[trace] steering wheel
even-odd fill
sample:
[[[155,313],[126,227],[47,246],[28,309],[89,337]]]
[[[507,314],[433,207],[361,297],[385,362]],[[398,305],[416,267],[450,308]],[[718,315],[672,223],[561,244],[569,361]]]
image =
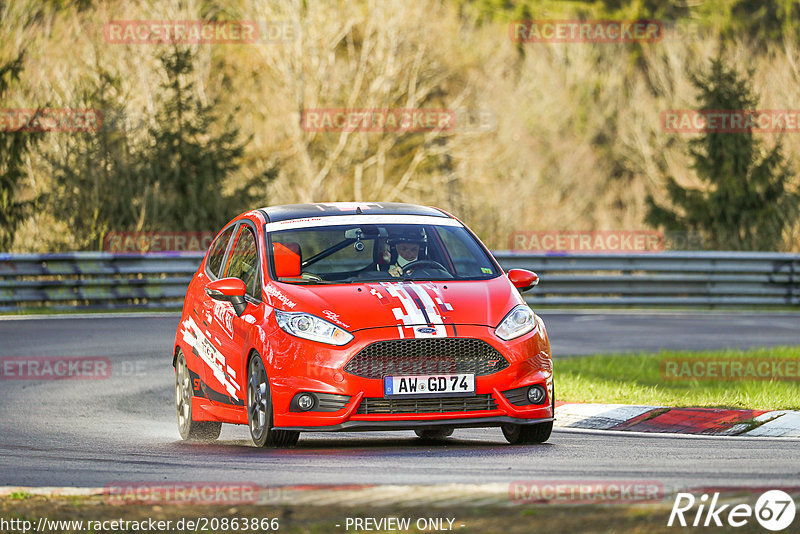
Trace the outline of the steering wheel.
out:
[[[324,279],[318,275],[309,272],[305,272],[301,274],[301,278],[307,280],[320,281],[324,281]]]
[[[444,266],[438,262],[431,260],[417,260],[407,263],[403,269],[403,275],[407,276],[413,273],[414,269],[415,269],[423,265],[428,265],[443,271],[448,272]]]

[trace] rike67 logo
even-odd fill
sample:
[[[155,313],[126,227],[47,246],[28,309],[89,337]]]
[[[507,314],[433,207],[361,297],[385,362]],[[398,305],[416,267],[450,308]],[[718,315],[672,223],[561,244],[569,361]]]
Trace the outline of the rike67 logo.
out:
[[[740,527],[746,525],[754,518],[764,528],[771,531],[781,531],[790,526],[795,518],[796,510],[795,502],[789,494],[780,490],[769,490],[762,494],[756,502],[754,507],[748,504],[719,504],[720,492],[715,492],[712,497],[704,493],[698,500],[691,493],[678,493],[672,508],[667,525],[670,527],[674,525],[700,527]]]

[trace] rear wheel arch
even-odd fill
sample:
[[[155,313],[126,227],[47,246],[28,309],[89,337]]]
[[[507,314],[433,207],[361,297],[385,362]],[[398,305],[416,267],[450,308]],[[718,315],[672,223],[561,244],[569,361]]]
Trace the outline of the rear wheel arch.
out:
[[[177,358],[177,363],[175,371],[175,403],[178,427],[179,432],[183,440],[192,441],[213,441],[219,437],[222,423],[218,421],[195,421],[192,414],[192,400],[194,396],[194,392],[191,382],[191,374],[182,351],[179,348],[176,352]]]

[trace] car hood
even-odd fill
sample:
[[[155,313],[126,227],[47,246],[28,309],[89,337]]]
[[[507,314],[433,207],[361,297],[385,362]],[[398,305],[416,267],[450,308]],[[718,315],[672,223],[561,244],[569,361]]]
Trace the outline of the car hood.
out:
[[[284,311],[303,311],[322,317],[350,331],[378,327],[412,325],[465,324],[495,327],[514,306],[524,302],[519,293],[504,274],[492,280],[432,282],[428,281],[376,282],[328,285],[301,285],[276,282],[265,285],[265,294],[268,304]]]

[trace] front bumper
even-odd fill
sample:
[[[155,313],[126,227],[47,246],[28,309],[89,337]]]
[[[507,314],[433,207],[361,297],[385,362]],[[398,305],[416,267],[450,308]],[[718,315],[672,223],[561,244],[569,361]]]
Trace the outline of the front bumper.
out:
[[[553,417],[538,419],[522,419],[504,416],[461,418],[443,424],[441,420],[414,420],[410,419],[395,421],[371,421],[351,420],[337,425],[301,427],[280,427],[279,430],[303,431],[378,431],[413,430],[423,427],[437,427],[446,426],[456,428],[472,428],[495,427],[505,424],[533,424],[544,423],[554,421]]]
[[[419,399],[421,407],[403,412],[392,410],[375,413],[359,408],[364,401],[367,406],[384,400],[382,379],[359,377],[344,371],[345,365],[366,346],[378,341],[397,338],[397,328],[379,328],[356,332],[356,338],[345,348],[332,348],[288,337],[273,341],[273,364],[280,368],[271,373],[274,426],[281,429],[309,431],[362,430],[407,430],[425,426],[486,427],[507,424],[533,424],[552,421],[554,416],[552,405],[552,367],[546,335],[537,330],[509,342],[502,341],[487,327],[460,324],[457,337],[480,339],[488,343],[502,354],[510,365],[495,373],[475,377],[475,396],[488,401],[482,407],[480,399],[466,403],[467,409],[454,408],[454,401],[448,398],[447,407],[435,406],[437,398]],[[349,400],[342,409],[332,412],[315,411],[299,412],[292,409],[291,400],[302,391],[350,396]],[[515,405],[503,394],[509,390],[540,383],[547,390],[547,399],[541,405]]]

